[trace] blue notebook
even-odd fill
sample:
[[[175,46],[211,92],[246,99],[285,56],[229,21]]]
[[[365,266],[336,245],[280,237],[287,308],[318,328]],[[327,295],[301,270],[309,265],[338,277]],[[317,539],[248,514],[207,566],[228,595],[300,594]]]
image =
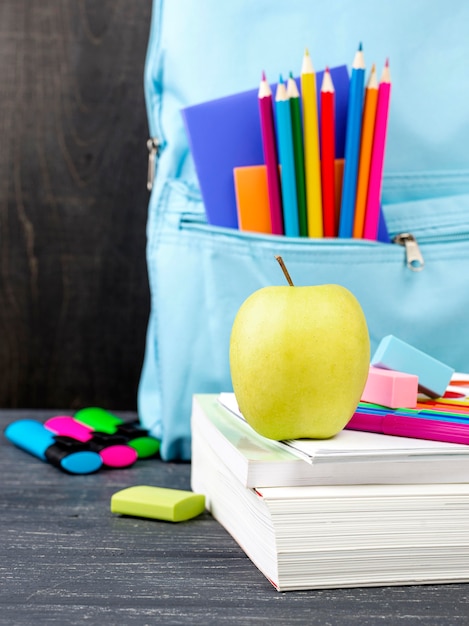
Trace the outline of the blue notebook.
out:
[[[258,88],[191,106],[182,109],[183,118],[205,208],[208,223],[219,226],[237,228],[238,224],[233,174],[233,167],[264,164],[258,104]],[[344,158],[349,79],[347,65],[330,69],[336,94],[335,108],[336,124],[335,134],[336,150],[336,158]],[[317,92],[319,95],[323,75],[322,71],[316,73]],[[277,84],[271,84],[272,93],[275,94]]]

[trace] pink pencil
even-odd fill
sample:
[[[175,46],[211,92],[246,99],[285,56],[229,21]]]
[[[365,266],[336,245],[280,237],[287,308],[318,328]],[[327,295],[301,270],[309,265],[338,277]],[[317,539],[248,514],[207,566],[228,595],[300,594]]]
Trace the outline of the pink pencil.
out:
[[[258,94],[262,138],[264,158],[267,174],[268,194],[271,222],[271,230],[272,234],[280,235],[284,234],[279,170],[273,113],[272,94],[269,84],[266,79],[265,73],[263,72]]]
[[[364,223],[363,238],[373,240],[377,239],[380,210],[381,193],[386,139],[390,97],[391,87],[391,82],[389,68],[389,62],[387,59],[381,78],[378,91],[378,98],[373,141],[369,180]]]

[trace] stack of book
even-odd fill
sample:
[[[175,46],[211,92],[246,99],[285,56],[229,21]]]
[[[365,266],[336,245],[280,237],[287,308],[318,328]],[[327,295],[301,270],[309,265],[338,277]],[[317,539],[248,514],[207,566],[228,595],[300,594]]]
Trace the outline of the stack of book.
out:
[[[206,495],[207,507],[278,591],[323,588],[462,582],[469,582],[469,534],[467,530],[469,505],[469,446],[465,445],[347,430],[328,440],[303,440],[297,450],[294,442],[275,442],[258,435],[239,415],[233,394],[194,395],[192,417],[192,490]]]

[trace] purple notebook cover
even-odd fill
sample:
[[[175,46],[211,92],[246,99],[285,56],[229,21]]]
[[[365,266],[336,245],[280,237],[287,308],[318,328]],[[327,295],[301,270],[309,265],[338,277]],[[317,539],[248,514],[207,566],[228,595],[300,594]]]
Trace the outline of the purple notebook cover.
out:
[[[182,112],[191,151],[205,208],[208,223],[219,226],[234,228],[238,226],[235,192],[233,178],[233,168],[238,166],[259,165],[264,163],[258,104],[258,88],[183,108]],[[343,158],[344,154],[349,82],[347,65],[330,69],[336,93],[336,158]],[[323,74],[322,70],[316,73],[317,92],[319,97]],[[276,85],[272,84],[273,99],[275,97]]]

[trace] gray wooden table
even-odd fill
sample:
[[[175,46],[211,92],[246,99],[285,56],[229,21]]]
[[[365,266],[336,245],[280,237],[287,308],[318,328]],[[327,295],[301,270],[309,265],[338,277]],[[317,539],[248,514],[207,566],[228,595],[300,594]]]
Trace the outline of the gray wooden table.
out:
[[[70,476],[13,447],[2,434],[0,442],[0,625],[45,624],[230,624],[342,624],[363,626],[370,624],[469,624],[469,585],[376,588],[277,593],[221,526],[207,513],[192,521],[176,524],[113,515],[109,510],[112,493],[131,485],[144,484],[186,489],[190,487],[190,465],[143,460],[126,470],[104,470],[89,476]],[[11,421],[26,417],[43,420],[57,413],[48,411],[4,411],[0,412],[0,431]]]

